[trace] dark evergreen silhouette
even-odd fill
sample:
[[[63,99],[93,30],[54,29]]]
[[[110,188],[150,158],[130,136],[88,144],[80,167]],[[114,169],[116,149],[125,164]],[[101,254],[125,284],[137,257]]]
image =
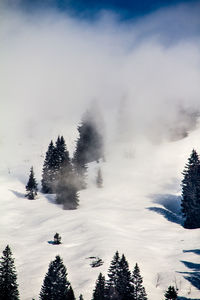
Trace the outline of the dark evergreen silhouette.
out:
[[[53,184],[55,181],[55,165],[56,165],[55,161],[56,157],[56,150],[54,146],[53,141],[51,141],[48,147],[48,150],[47,150],[45,159],[43,167],[42,180],[42,192],[45,193],[53,193]]]
[[[79,299],[80,300],[84,300],[82,294],[80,294]]]
[[[18,300],[19,298],[19,294],[17,280],[17,276],[13,258],[12,257],[12,253],[10,248],[8,244],[4,250],[0,262],[0,299],[3,300]]]
[[[77,208],[79,203],[78,192],[77,184],[76,180],[76,176],[71,163],[68,159],[67,155],[66,158],[62,163],[61,167],[60,168],[59,175],[57,180],[56,193],[56,200],[58,204],[63,204],[63,208],[66,209],[75,209]]]
[[[61,244],[61,238],[59,234],[57,232],[54,236],[54,244],[58,244],[56,245]]]
[[[140,274],[140,270],[137,263],[136,264],[133,271],[132,278],[132,287],[133,299],[136,300],[147,300],[147,296],[145,290],[145,289],[142,284],[143,282],[143,280]]]
[[[99,127],[95,118],[96,118],[92,111],[87,111],[83,117],[81,125],[78,127],[79,137],[77,141],[73,160],[76,172],[78,176],[79,182],[79,189],[86,188],[86,184],[85,180],[86,174],[87,169],[86,164],[93,161],[99,161],[100,158],[103,158],[104,154],[103,136],[100,132]]]
[[[177,300],[178,296],[178,294],[174,287],[173,286],[169,286],[167,292],[166,290],[164,297],[165,295],[165,300]]]
[[[119,266],[120,258],[119,253],[117,250],[111,262],[110,266],[108,270],[108,278],[109,278],[106,283],[106,290],[107,298],[110,299],[118,299],[118,293],[116,289],[117,282],[118,278]]]
[[[96,184],[98,188],[102,188],[103,186],[103,179],[102,175],[101,168],[99,168],[97,173]]]
[[[51,262],[50,262],[48,270],[44,279],[40,294],[39,299],[44,300],[69,300],[70,288],[70,284],[68,280],[67,279],[67,271],[62,259],[61,260],[60,256],[56,256],[55,260]]]
[[[93,296],[92,300],[106,300],[106,296],[105,281],[105,277],[100,273],[96,282],[96,284],[95,288],[93,292]]]
[[[131,300],[133,299],[132,294],[131,275],[131,272],[130,272],[128,263],[123,253],[121,260],[119,261],[119,265],[117,271],[116,289],[119,296],[118,299],[121,300]]]
[[[187,163],[183,172],[184,178],[182,181],[182,204],[181,202],[183,217],[184,215],[184,227],[187,228],[193,229],[194,228],[200,228],[200,163],[199,158],[197,153],[193,148],[191,155],[188,160],[188,163]]]
[[[56,200],[57,204],[62,204],[64,209],[77,209],[79,200],[78,197],[77,179],[71,162],[64,138],[59,136],[56,141],[55,146],[51,140],[46,155],[43,168],[42,183],[42,191],[45,193],[56,193]]]
[[[56,185],[55,189],[56,195],[56,202],[59,204],[63,204],[63,208],[66,209],[76,209],[78,206],[79,199],[78,198],[78,192],[76,178],[74,170],[69,156],[69,152],[67,150],[64,138],[61,135],[61,139],[59,136],[56,143],[57,161],[56,166],[57,164],[56,171],[57,175],[56,176]]]
[[[35,197],[37,194],[38,189],[37,188],[37,183],[35,178],[34,175],[33,167],[31,167],[29,178],[28,182],[26,186],[26,190],[27,192],[25,196],[29,199],[31,200],[35,199]]]
[[[75,296],[72,288],[71,285],[70,285],[67,297],[68,300],[75,300]]]

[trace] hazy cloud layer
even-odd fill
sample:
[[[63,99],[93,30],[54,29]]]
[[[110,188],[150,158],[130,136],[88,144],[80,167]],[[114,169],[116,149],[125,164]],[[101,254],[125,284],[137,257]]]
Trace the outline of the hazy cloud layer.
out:
[[[116,136],[120,133],[124,140],[134,140],[139,136],[144,135],[155,141],[169,138],[176,139],[176,135],[171,137],[174,128],[178,128],[178,138],[186,135],[188,130],[195,127],[198,113],[200,109],[200,22],[199,18],[200,4],[173,7],[161,10],[142,18],[124,23],[118,21],[116,16],[103,12],[96,21],[90,22],[71,18],[63,14],[51,11],[28,15],[17,10],[13,11],[1,9],[0,50],[0,67],[1,87],[0,91],[1,107],[0,117],[1,121],[0,136],[1,145],[8,144],[13,137],[17,141],[29,137],[45,143],[60,133],[67,137],[69,143],[69,147],[73,148],[73,142],[76,135],[76,127],[83,113],[91,104],[99,107],[105,120],[108,140]]]

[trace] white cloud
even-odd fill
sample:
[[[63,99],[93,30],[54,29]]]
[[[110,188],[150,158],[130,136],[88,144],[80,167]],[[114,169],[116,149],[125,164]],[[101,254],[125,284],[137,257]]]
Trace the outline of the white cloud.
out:
[[[27,15],[19,11],[4,10],[2,14],[2,23],[0,35],[1,45],[0,59],[1,63],[0,75],[1,79],[0,97],[1,101],[1,142],[7,142],[15,137],[17,142],[28,136],[46,142],[61,132],[70,139],[72,148],[77,125],[83,113],[93,101],[98,102],[107,122],[108,135],[119,128],[117,124],[119,113],[123,110],[120,123],[122,133],[128,132],[128,139],[134,138],[138,135],[145,134],[150,137],[164,137],[169,135],[169,127],[180,121],[180,106],[193,111],[200,109],[199,105],[200,87],[199,83],[200,75],[200,59],[198,30],[200,21],[198,17],[199,5],[182,6],[162,10],[137,20],[124,23],[119,22],[114,16],[107,13],[102,14],[97,21],[86,21],[73,19],[63,14],[49,12]],[[121,110],[123,104],[127,107]]]

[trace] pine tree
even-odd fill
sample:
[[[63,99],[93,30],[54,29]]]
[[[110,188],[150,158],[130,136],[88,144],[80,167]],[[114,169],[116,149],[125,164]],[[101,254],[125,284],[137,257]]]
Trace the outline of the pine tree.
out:
[[[119,265],[120,259],[119,253],[117,250],[111,262],[110,266],[108,270],[108,276],[109,278],[106,283],[106,292],[108,299],[118,299],[118,293],[116,289],[117,282],[118,278]]]
[[[68,300],[75,300],[75,298],[73,290],[71,286],[72,285],[70,285],[67,297]]]
[[[140,270],[137,263],[136,264],[133,271],[132,278],[132,282],[133,286],[132,290],[133,294],[133,299],[136,300],[147,300],[147,296],[145,290],[145,289],[142,284],[143,282],[143,280],[140,274]]]
[[[56,245],[61,244],[61,238],[59,234],[57,232],[54,236],[54,244],[58,244]]]
[[[169,286],[167,291],[165,292],[165,296],[164,294],[166,300],[175,300],[179,297],[178,296],[177,292],[173,286]]]
[[[70,288],[70,284],[67,279],[67,271],[65,266],[60,256],[56,256],[55,260],[51,262],[50,262],[48,270],[44,279],[39,298],[42,300],[69,300],[68,296]]]
[[[182,181],[182,202],[181,204],[182,208],[182,212],[185,219],[184,223],[184,227],[192,229],[193,228],[200,228],[200,161],[197,152],[193,149],[191,156],[190,156],[183,172],[184,178]]]
[[[59,159],[59,163],[57,165],[58,172],[55,191],[56,189],[56,200],[58,204],[63,204],[63,208],[66,209],[76,209],[78,206],[79,199],[78,198],[78,192],[76,178],[71,161],[69,156],[69,152],[67,151],[65,142],[63,137],[61,135],[61,139],[59,136],[56,143],[56,147]]]
[[[48,147],[48,150],[47,150],[45,159],[43,167],[42,180],[42,192],[45,193],[53,193],[53,183],[55,179],[55,162],[54,164],[55,148],[53,142],[54,141],[51,141]]]
[[[3,252],[3,256],[1,257],[0,266],[0,299],[3,300],[18,300],[19,298],[18,286],[17,281],[17,277],[16,270],[14,264],[14,260],[12,257],[12,253],[10,248],[8,244]]]
[[[31,200],[35,199],[35,197],[37,194],[38,189],[37,188],[37,183],[35,178],[34,175],[33,167],[31,167],[30,174],[28,182],[26,186],[26,190],[27,192],[26,197]]]
[[[117,276],[116,289],[118,293],[119,297],[119,300],[132,300],[132,294],[131,277],[131,273],[129,269],[128,263],[123,253],[121,260],[119,262],[119,266],[117,270]]]
[[[78,196],[78,190],[77,186],[75,173],[73,169],[72,165],[67,155],[66,157],[63,161],[61,166],[60,167],[59,175],[57,179],[56,194],[56,200],[58,204],[63,204],[63,208],[66,209],[76,209],[78,206],[79,201]]]
[[[96,181],[96,184],[98,188],[102,188],[103,184],[103,179],[101,169],[100,167],[98,170]]]
[[[78,176],[79,182],[79,189],[83,189],[86,188],[86,184],[85,180],[86,174],[87,169],[86,164],[93,161],[97,161],[104,156],[103,143],[103,137],[99,130],[99,127],[95,118],[96,117],[92,111],[87,111],[83,117],[81,125],[78,127],[79,137],[77,141],[73,160],[76,172]]]
[[[92,300],[104,300],[106,299],[105,282],[105,277],[100,273],[96,282],[96,285],[93,293],[93,297]]]
[[[79,299],[80,300],[84,300],[82,294],[80,294]]]

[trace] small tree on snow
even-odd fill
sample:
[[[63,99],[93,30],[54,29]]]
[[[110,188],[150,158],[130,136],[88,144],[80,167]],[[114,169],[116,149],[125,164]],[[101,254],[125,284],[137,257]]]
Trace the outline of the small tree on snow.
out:
[[[31,167],[28,183],[27,182],[26,188],[27,194],[25,195],[28,199],[33,200],[37,194],[38,189],[37,188],[37,183],[35,178],[34,175],[33,167]]]
[[[103,181],[101,169],[100,167],[98,170],[96,181],[96,184],[98,188],[102,188],[103,184]]]
[[[61,244],[61,238],[59,234],[57,232],[54,236],[54,244]]]

